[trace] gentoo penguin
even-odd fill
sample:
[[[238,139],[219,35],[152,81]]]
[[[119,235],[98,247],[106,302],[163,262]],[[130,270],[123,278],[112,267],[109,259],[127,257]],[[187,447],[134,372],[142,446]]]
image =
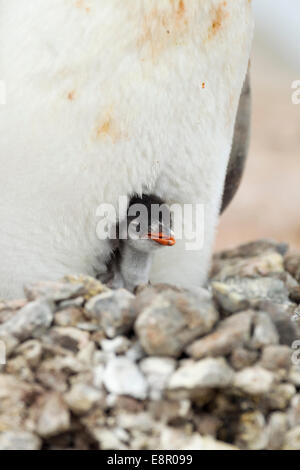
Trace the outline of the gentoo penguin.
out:
[[[148,284],[152,260],[155,252],[163,247],[174,246],[176,242],[174,236],[172,215],[169,209],[162,200],[154,195],[144,195],[140,197],[136,196],[132,197],[130,201],[127,213],[127,217],[118,225],[117,232],[117,239],[112,241],[112,246],[113,250],[110,262],[108,264],[108,272],[104,276],[100,276],[100,280],[107,281],[110,286],[114,288],[125,287],[128,291],[132,291],[140,284]]]
[[[0,76],[2,92],[0,110],[0,297],[10,298],[23,295],[23,284],[38,280],[53,280],[70,273],[96,274],[103,272],[111,251],[110,240],[102,240],[97,236],[98,210],[104,204],[110,204],[117,210],[120,196],[129,197],[133,194],[155,194],[169,205],[176,204],[184,210],[187,204],[193,208],[182,216],[182,227],[196,228],[194,215],[199,204],[204,208],[204,235],[202,244],[192,251],[187,248],[188,233],[179,239],[175,229],[176,245],[171,249],[162,250],[154,259],[150,277],[153,282],[168,282],[182,286],[202,285],[206,280],[222,198],[240,96],[249,60],[253,31],[253,20],[251,0],[88,0],[0,0]],[[120,217],[126,217],[126,209],[120,209]]]

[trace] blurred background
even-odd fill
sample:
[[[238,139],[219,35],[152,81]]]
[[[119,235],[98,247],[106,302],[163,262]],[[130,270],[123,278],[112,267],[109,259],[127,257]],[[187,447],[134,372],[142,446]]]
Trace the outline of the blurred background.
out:
[[[241,186],[234,200],[221,219],[216,245],[217,250],[262,237],[269,237],[290,243],[291,247],[300,249],[300,106],[292,103],[292,82],[300,79],[300,0],[253,0],[256,19],[256,31],[252,57],[252,80],[253,102],[251,147],[247,166]]]

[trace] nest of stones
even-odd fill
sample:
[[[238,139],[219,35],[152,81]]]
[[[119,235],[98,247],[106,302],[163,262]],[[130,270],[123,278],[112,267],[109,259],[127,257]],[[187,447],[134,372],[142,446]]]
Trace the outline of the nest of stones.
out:
[[[267,240],[261,240],[215,255],[207,288],[180,289],[170,285],[140,286],[134,295],[123,289],[111,290],[95,279],[82,276],[68,277],[56,282],[43,282],[25,287],[25,300],[0,302],[0,340],[6,351],[6,363],[0,366],[0,449],[9,449],[300,449],[300,357],[296,354],[300,335],[300,253],[289,253],[286,245]]]

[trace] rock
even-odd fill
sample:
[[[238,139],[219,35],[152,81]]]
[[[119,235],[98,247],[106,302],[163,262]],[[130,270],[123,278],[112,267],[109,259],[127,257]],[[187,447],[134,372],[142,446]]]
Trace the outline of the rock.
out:
[[[293,428],[299,426],[300,426],[300,394],[297,394],[292,398],[290,406],[287,416],[289,426]]]
[[[270,415],[268,426],[267,427],[268,441],[267,450],[280,450],[284,444],[285,438],[288,428],[287,418],[285,414],[280,412],[275,412]]]
[[[234,380],[234,387],[246,394],[253,395],[253,396],[266,394],[271,392],[275,379],[273,373],[258,366],[253,366],[255,367],[250,367],[236,373]]]
[[[141,432],[149,433],[150,434],[156,426],[156,424],[150,415],[146,412],[140,412],[139,414],[133,413],[122,413],[117,417],[116,424],[120,427],[126,430],[132,431],[137,430]]]
[[[109,291],[109,289],[103,284],[98,280],[92,277],[83,275],[71,276],[64,276],[63,281],[71,284],[75,284],[83,285],[84,289],[83,296],[85,300],[89,300],[91,298],[96,296],[101,293]]]
[[[181,367],[172,374],[168,384],[168,389],[172,396],[175,396],[174,392],[184,392],[185,395],[189,397],[196,397],[198,393],[206,389],[221,388],[227,388],[232,384],[234,377],[234,373],[223,358],[214,359],[212,358],[207,358],[182,367]]]
[[[300,365],[296,365],[292,366],[289,372],[288,380],[293,384],[298,387],[300,387]]]
[[[54,318],[54,322],[57,326],[68,327],[74,327],[78,325],[78,323],[82,322],[83,320],[83,314],[81,310],[77,308],[71,307],[61,310],[56,313]]]
[[[22,300],[2,301],[0,299],[0,324],[6,322],[12,318],[17,312],[18,310],[26,305],[27,301],[23,299]]]
[[[283,448],[283,450],[300,450],[300,426],[297,426],[286,433],[285,440]]]
[[[220,356],[227,355],[240,346],[249,343],[250,339],[250,333],[251,325],[254,315],[253,311],[238,313],[221,322],[216,330],[212,333],[192,343],[186,350],[187,354],[196,359],[198,359],[209,356]]]
[[[23,357],[26,361],[30,367],[36,367],[40,362],[42,355],[43,350],[41,342],[37,340],[30,340],[23,343],[16,349],[16,354],[19,355],[23,356]]]
[[[271,277],[262,277],[260,278],[231,278],[224,282],[213,282],[212,285],[213,292],[216,299],[219,304],[226,312],[233,313],[251,308],[255,308],[264,300],[270,300],[274,303],[289,303],[289,291],[282,280]]]
[[[128,338],[127,338],[123,336],[119,336],[111,340],[103,339],[101,342],[101,346],[103,351],[107,353],[120,354],[124,354],[127,352],[131,345],[131,343]]]
[[[0,334],[0,356],[4,355],[4,360],[3,362],[5,363],[7,359],[15,350],[19,344],[19,340],[15,337],[9,334],[4,333]],[[0,361],[0,367],[1,365],[1,359]]]
[[[36,338],[42,335],[51,324],[53,320],[53,311],[54,307],[52,302],[47,300],[38,300],[30,303],[18,311],[15,316],[0,326],[0,336],[11,335],[23,341],[30,338],[34,337]]]
[[[162,430],[161,439],[161,444],[158,450],[183,450],[187,451],[196,450],[237,450],[237,448],[233,446],[216,440],[209,436],[204,437],[199,435],[195,433],[191,434],[185,434],[173,428],[166,427]]]
[[[294,314],[294,309],[292,304],[286,303],[281,304],[275,303],[271,301],[264,301],[259,303],[260,310],[269,315],[272,321],[276,327],[279,337],[280,344],[286,345],[290,347],[293,342],[299,339],[299,331],[296,322],[292,321]]]
[[[84,414],[90,411],[102,398],[103,401],[103,394],[98,390],[93,387],[83,383],[78,383],[73,385],[70,391],[64,395],[64,399],[68,406],[72,412],[79,415]]]
[[[99,428],[97,428],[93,430],[93,436],[99,444],[101,450],[126,450],[126,448],[121,442],[117,433],[115,429]]]
[[[212,274],[212,279],[218,281],[225,281],[230,278],[239,276],[240,277],[249,277],[266,276],[275,273],[281,273],[284,271],[283,258],[279,253],[270,252],[256,257],[246,258],[237,258],[215,261]]]
[[[126,357],[132,361],[136,362],[142,359],[146,356],[146,354],[140,342],[139,341],[135,341],[126,353]]]
[[[74,309],[81,310],[81,309],[84,305],[86,299],[82,296],[81,296],[63,301],[60,301],[57,307],[58,309],[58,311],[65,310],[72,310]],[[60,325],[63,326],[74,326],[72,325]]]
[[[300,252],[289,253],[285,258],[285,268],[299,283],[300,281]]]
[[[224,283],[218,282],[213,282],[212,286],[212,290],[215,298],[221,308],[225,310],[225,312],[234,313],[242,311],[247,310],[250,305],[249,301],[247,300],[245,296],[236,289]]]
[[[156,421],[160,421],[166,424],[175,425],[185,424],[191,420],[193,412],[191,408],[191,401],[187,399],[185,400],[175,400],[164,399],[160,400],[157,400],[150,402],[148,410]],[[198,421],[198,414],[193,417]]]
[[[71,352],[76,353],[84,348],[89,342],[89,335],[88,333],[72,327],[53,327],[51,331],[47,336],[43,338],[45,342],[56,345]]]
[[[293,287],[290,292],[290,297],[291,301],[296,302],[294,303],[300,304],[300,286],[298,285],[294,287]]]
[[[15,357],[8,360],[5,369],[5,373],[13,375],[11,376],[16,376],[23,380],[23,381],[32,382],[34,381],[34,376],[32,370],[31,370],[29,365],[24,357],[19,355]]]
[[[241,415],[240,420],[238,426],[237,436],[235,441],[235,445],[241,449],[260,450],[264,449],[268,443],[268,436],[265,430],[266,422],[265,424],[265,419],[262,413],[258,411],[248,412]]]
[[[257,349],[263,348],[265,346],[275,344],[275,345],[279,343],[279,336],[276,328],[268,314],[260,312],[255,315],[253,329],[254,327],[253,337],[252,335],[251,344],[252,348]]]
[[[36,300],[40,298],[46,298],[56,302],[67,300],[81,295],[84,293],[84,288],[83,284],[73,284],[65,282],[37,282],[39,283],[29,284],[24,287],[25,294],[27,298],[31,301]]]
[[[174,371],[176,367],[176,360],[169,358],[150,357],[143,359],[140,363],[140,368],[146,379],[148,383],[149,387],[149,396],[151,400],[159,400],[162,398],[163,392],[166,387],[168,381],[170,377]]]
[[[237,347],[239,348],[234,349],[230,357],[230,363],[232,367],[236,370],[240,370],[246,368],[247,368],[255,364],[258,359],[259,355],[257,351],[251,351],[246,349],[242,347]]]
[[[97,365],[97,366],[93,368],[93,387],[94,385],[97,389],[101,389],[103,385],[104,381],[104,376],[105,366],[101,364],[102,365]]]
[[[116,357],[109,361],[105,369],[103,379],[104,384],[108,392],[118,395],[127,395],[137,399],[144,400],[147,396],[148,386],[145,378],[134,363],[125,357]]]
[[[37,432],[40,437],[49,438],[49,437],[58,435],[69,430],[70,428],[70,415],[66,405],[62,398],[60,394],[53,392],[45,395],[39,400],[36,405],[37,421]]]
[[[143,347],[148,355],[177,357],[182,351],[187,344],[197,337],[209,332],[217,321],[218,315],[208,293],[201,289],[188,295],[187,292],[174,292],[170,288],[156,295],[152,289],[141,292],[140,296],[144,297],[142,300],[137,297],[137,302],[142,302],[146,303],[146,298],[148,301],[148,306],[142,310],[135,324],[135,330]]]
[[[136,313],[132,305],[133,301],[135,297],[130,293],[124,289],[117,289],[119,290],[105,292],[89,300],[85,307],[85,311],[88,318],[97,320],[98,324],[102,327],[108,337],[110,338],[127,333],[132,327],[136,317]]]
[[[287,383],[280,383],[282,384],[275,385],[272,390],[264,399],[269,409],[276,410],[285,410],[288,406],[292,398],[296,393],[296,389],[294,385]]]
[[[26,419],[28,414],[28,405],[26,402],[30,397],[34,397],[42,391],[41,387],[39,385],[27,383],[19,378],[12,375],[6,374],[0,374],[0,432],[5,431],[22,430],[24,419]]]
[[[34,434],[29,432],[23,431],[6,431],[0,433],[0,450],[39,450],[42,444],[40,439]]]
[[[288,346],[282,345],[269,345],[264,348],[262,352],[262,356],[259,365],[264,368],[269,370],[273,370],[275,371],[279,369],[289,370],[291,363],[291,350]]]

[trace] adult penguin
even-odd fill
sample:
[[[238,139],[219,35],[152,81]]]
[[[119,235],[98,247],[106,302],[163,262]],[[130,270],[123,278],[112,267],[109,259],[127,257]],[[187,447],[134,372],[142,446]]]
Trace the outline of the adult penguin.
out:
[[[192,208],[183,212],[183,240],[175,233],[177,244],[170,250],[165,250],[153,260],[152,281],[165,281],[184,286],[201,285],[206,279],[221,202],[232,142],[239,100],[249,61],[253,30],[252,8],[249,0],[45,0],[0,0],[0,76],[2,93],[0,111],[0,297],[14,297],[22,295],[23,284],[38,280],[53,280],[70,273],[97,274],[104,270],[110,251],[110,242],[99,237],[97,229],[101,207],[106,203],[117,209],[120,196],[153,194],[170,204],[175,203],[183,209]],[[191,251],[186,247],[191,234],[199,229],[195,215],[199,203],[204,209],[202,224],[204,228],[202,242]],[[123,207],[119,215],[124,217],[127,208]]]

